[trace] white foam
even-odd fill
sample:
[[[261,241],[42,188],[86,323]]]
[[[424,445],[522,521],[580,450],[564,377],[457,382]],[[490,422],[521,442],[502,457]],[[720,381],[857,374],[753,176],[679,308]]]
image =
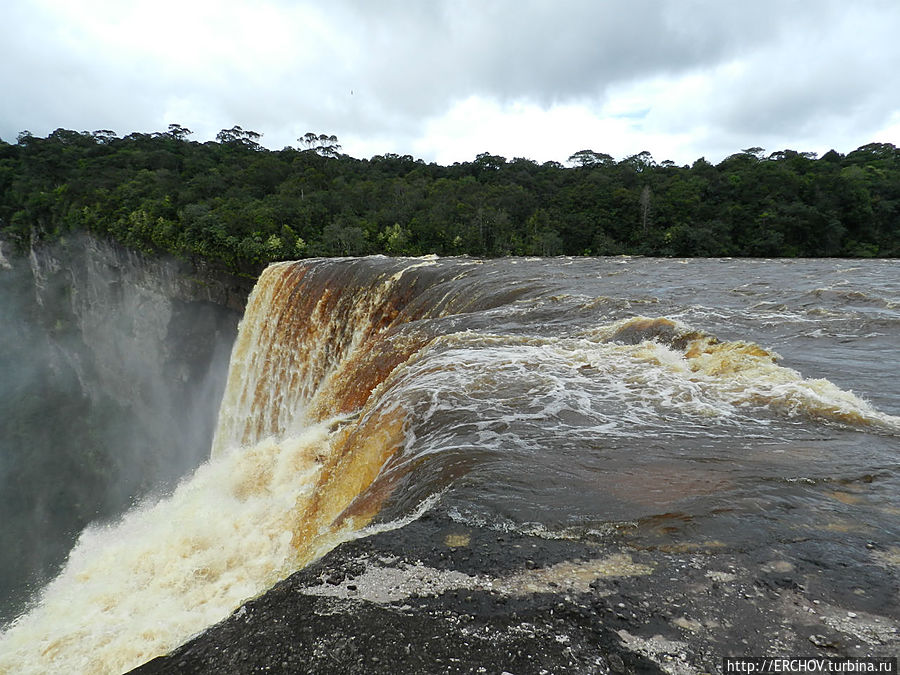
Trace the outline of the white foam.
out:
[[[303,436],[282,441],[264,440],[255,446],[211,460],[180,485],[170,497],[135,510],[113,525],[91,528],[83,533],[62,573],[44,590],[37,608],[17,620],[0,638],[0,673],[120,673],[175,648],[196,633],[226,617],[243,602],[259,594],[296,568],[290,523],[298,504],[312,489],[319,468],[315,456],[328,450],[328,433],[324,424],[307,431]]]

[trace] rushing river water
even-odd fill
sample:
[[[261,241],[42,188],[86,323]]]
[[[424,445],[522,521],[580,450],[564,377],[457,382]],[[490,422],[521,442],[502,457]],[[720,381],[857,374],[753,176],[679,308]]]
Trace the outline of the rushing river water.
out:
[[[502,305],[444,319],[454,336],[439,343],[410,378],[410,403],[419,453],[433,452],[477,465],[457,482],[452,499],[460,501],[460,517],[516,528],[528,523],[551,532],[602,530],[612,525],[639,522],[635,535],[762,546],[804,531],[841,540],[845,532],[889,532],[900,542],[897,466],[900,395],[896,376],[900,369],[900,266],[894,262],[609,259],[605,260],[498,261],[478,265],[458,281],[487,296],[486,288],[505,289]]]
[[[900,558],[900,262],[819,260],[508,259],[498,260],[369,258],[278,263],[265,272],[251,298],[234,350],[212,458],[171,497],[130,514],[120,524],[86,532],[61,577],[48,587],[41,604],[0,637],[0,671],[15,672],[25,663],[77,664],[80,671],[115,672],[169,650],[329,548],[372,527],[395,527],[437,502],[462,524],[555,537],[595,539],[615,533],[639,548],[754,550],[813,540],[820,554],[846,561],[849,571],[874,559],[896,567]]]

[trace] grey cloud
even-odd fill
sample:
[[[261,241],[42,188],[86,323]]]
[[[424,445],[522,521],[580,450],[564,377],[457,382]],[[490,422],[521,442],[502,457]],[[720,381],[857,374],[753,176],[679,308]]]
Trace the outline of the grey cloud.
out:
[[[502,103],[529,102],[546,107],[556,103],[582,103],[597,110],[627,84],[697,74],[713,77],[727,63],[745,64],[738,77],[719,79],[704,99],[677,102],[649,112],[657,132],[682,133],[702,128],[708,139],[771,136],[777,130],[804,135],[824,120],[850,120],[877,127],[897,108],[898,81],[891,64],[899,62],[897,35],[900,15],[895,0],[758,0],[750,4],[709,0],[555,0],[430,0],[426,2],[399,0],[333,0],[326,5],[274,0],[264,7],[281,8],[290,39],[270,45],[266,32],[220,35],[209,25],[197,25],[195,33],[216,45],[203,63],[194,63],[186,51],[176,65],[156,63],[152,54],[128,52],[128,45],[100,45],[93,49],[65,40],[70,29],[24,0],[9,0],[0,30],[0,58],[17,65],[0,74],[0,137],[10,141],[24,127],[42,135],[59,126],[81,130],[108,128],[121,132],[161,130],[174,121],[195,129],[198,141],[212,138],[219,129],[237,124],[262,132],[264,144],[278,149],[309,130],[347,136],[392,139],[394,146],[411,146],[427,122],[472,95]],[[241,23],[216,23],[238,31],[257,31],[250,5],[225,3],[224,8],[247,16]],[[251,50],[224,48],[234,37],[250,41]],[[878,23],[867,36],[865,27],[880,17]]]
[[[610,84],[640,77],[677,73],[728,58],[740,51],[774,40],[770,17],[785,17],[783,6],[769,1],[740,6],[715,2],[664,3],[658,0],[574,1],[549,3],[535,0],[471,2],[445,2],[424,21],[409,21],[409,16],[381,12],[373,16],[378,5],[351,3],[349,15],[377,35],[379,48],[370,52],[367,66],[368,78],[384,96],[397,97],[428,112],[454,99],[474,94],[513,99],[528,99],[543,103],[602,95]]]
[[[14,141],[18,132],[28,129],[41,136],[58,127],[72,128],[79,131],[121,127],[124,119],[139,129],[153,118],[151,112],[160,92],[150,80],[144,79],[121,63],[98,61],[67,43],[61,27],[51,17],[26,8],[24,3],[12,2],[5,10],[10,21],[0,22],[0,57],[4,62],[14,65],[0,74],[0,135],[7,142]]]
[[[654,0],[574,1],[549,3],[536,0],[451,1],[422,3],[339,0],[331,6],[333,20],[352,45],[347,55],[347,45],[323,44],[315,72],[284,70],[285,84],[278,92],[267,92],[270,98],[265,111],[257,111],[256,117],[273,126],[280,111],[291,111],[292,119],[313,129],[346,130],[359,135],[387,134],[414,137],[425,118],[441,115],[455,102],[474,95],[502,101],[526,100],[544,105],[569,101],[602,101],[611,85],[640,77],[676,74],[730,57],[755,41],[772,40],[767,12],[775,3],[756,4],[752,13],[709,2],[665,3]],[[232,92],[230,108],[246,114],[256,96],[237,99]]]
[[[888,12],[882,2],[856,4],[838,11],[834,6],[825,5],[822,12],[805,16],[806,22],[782,25],[780,43],[772,51],[755,53],[744,73],[724,85],[708,108],[709,119],[724,130],[747,135],[776,135],[801,138],[844,133],[852,126],[862,129],[876,129],[887,123],[892,112],[900,109],[900,74],[896,68],[900,53],[893,38],[900,29],[900,18],[894,8]]]

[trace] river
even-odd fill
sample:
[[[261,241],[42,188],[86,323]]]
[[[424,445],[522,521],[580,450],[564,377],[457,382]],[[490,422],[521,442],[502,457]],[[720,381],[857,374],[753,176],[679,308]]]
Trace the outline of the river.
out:
[[[264,273],[252,295],[234,348],[211,459],[167,497],[84,534],[60,576],[47,587],[39,605],[12,625],[0,640],[0,670],[68,665],[82,672],[116,672],[164,653],[345,540],[402,525],[435,507],[466,527],[582,542],[615,537],[636,551],[776,551],[786,558],[815,554],[841,563],[848,574],[828,580],[834,594],[870,595],[890,604],[896,587],[873,587],[865,571],[875,566],[895,570],[900,559],[900,262],[887,260],[589,259],[391,259],[378,257],[277,263]]]

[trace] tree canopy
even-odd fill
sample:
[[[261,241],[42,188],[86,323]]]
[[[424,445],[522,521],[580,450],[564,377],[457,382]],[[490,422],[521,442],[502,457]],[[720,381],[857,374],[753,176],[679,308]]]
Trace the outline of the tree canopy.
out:
[[[444,166],[390,153],[361,160],[342,154],[336,136],[310,132],[298,140],[302,147],[271,151],[259,145],[260,134],[237,126],[220,131],[215,142],[192,142],[190,129],[172,123],[165,132],[118,137],[111,131],[80,132],[58,129],[42,139],[24,130],[13,144],[0,141],[0,233],[26,248],[34,239],[53,239],[81,229],[108,236],[139,250],[205,258],[233,271],[254,274],[269,261],[309,256],[381,253],[392,255],[585,255],[634,254],[668,256],[899,256],[900,247],[900,151],[891,144],[873,143],[843,155],[832,150],[821,157],[788,149],[768,153],[757,147],[745,149],[714,165],[701,158],[689,167],[655,161],[648,151],[617,161],[607,154],[587,149],[572,154],[569,166],[480,153],[473,161]]]

